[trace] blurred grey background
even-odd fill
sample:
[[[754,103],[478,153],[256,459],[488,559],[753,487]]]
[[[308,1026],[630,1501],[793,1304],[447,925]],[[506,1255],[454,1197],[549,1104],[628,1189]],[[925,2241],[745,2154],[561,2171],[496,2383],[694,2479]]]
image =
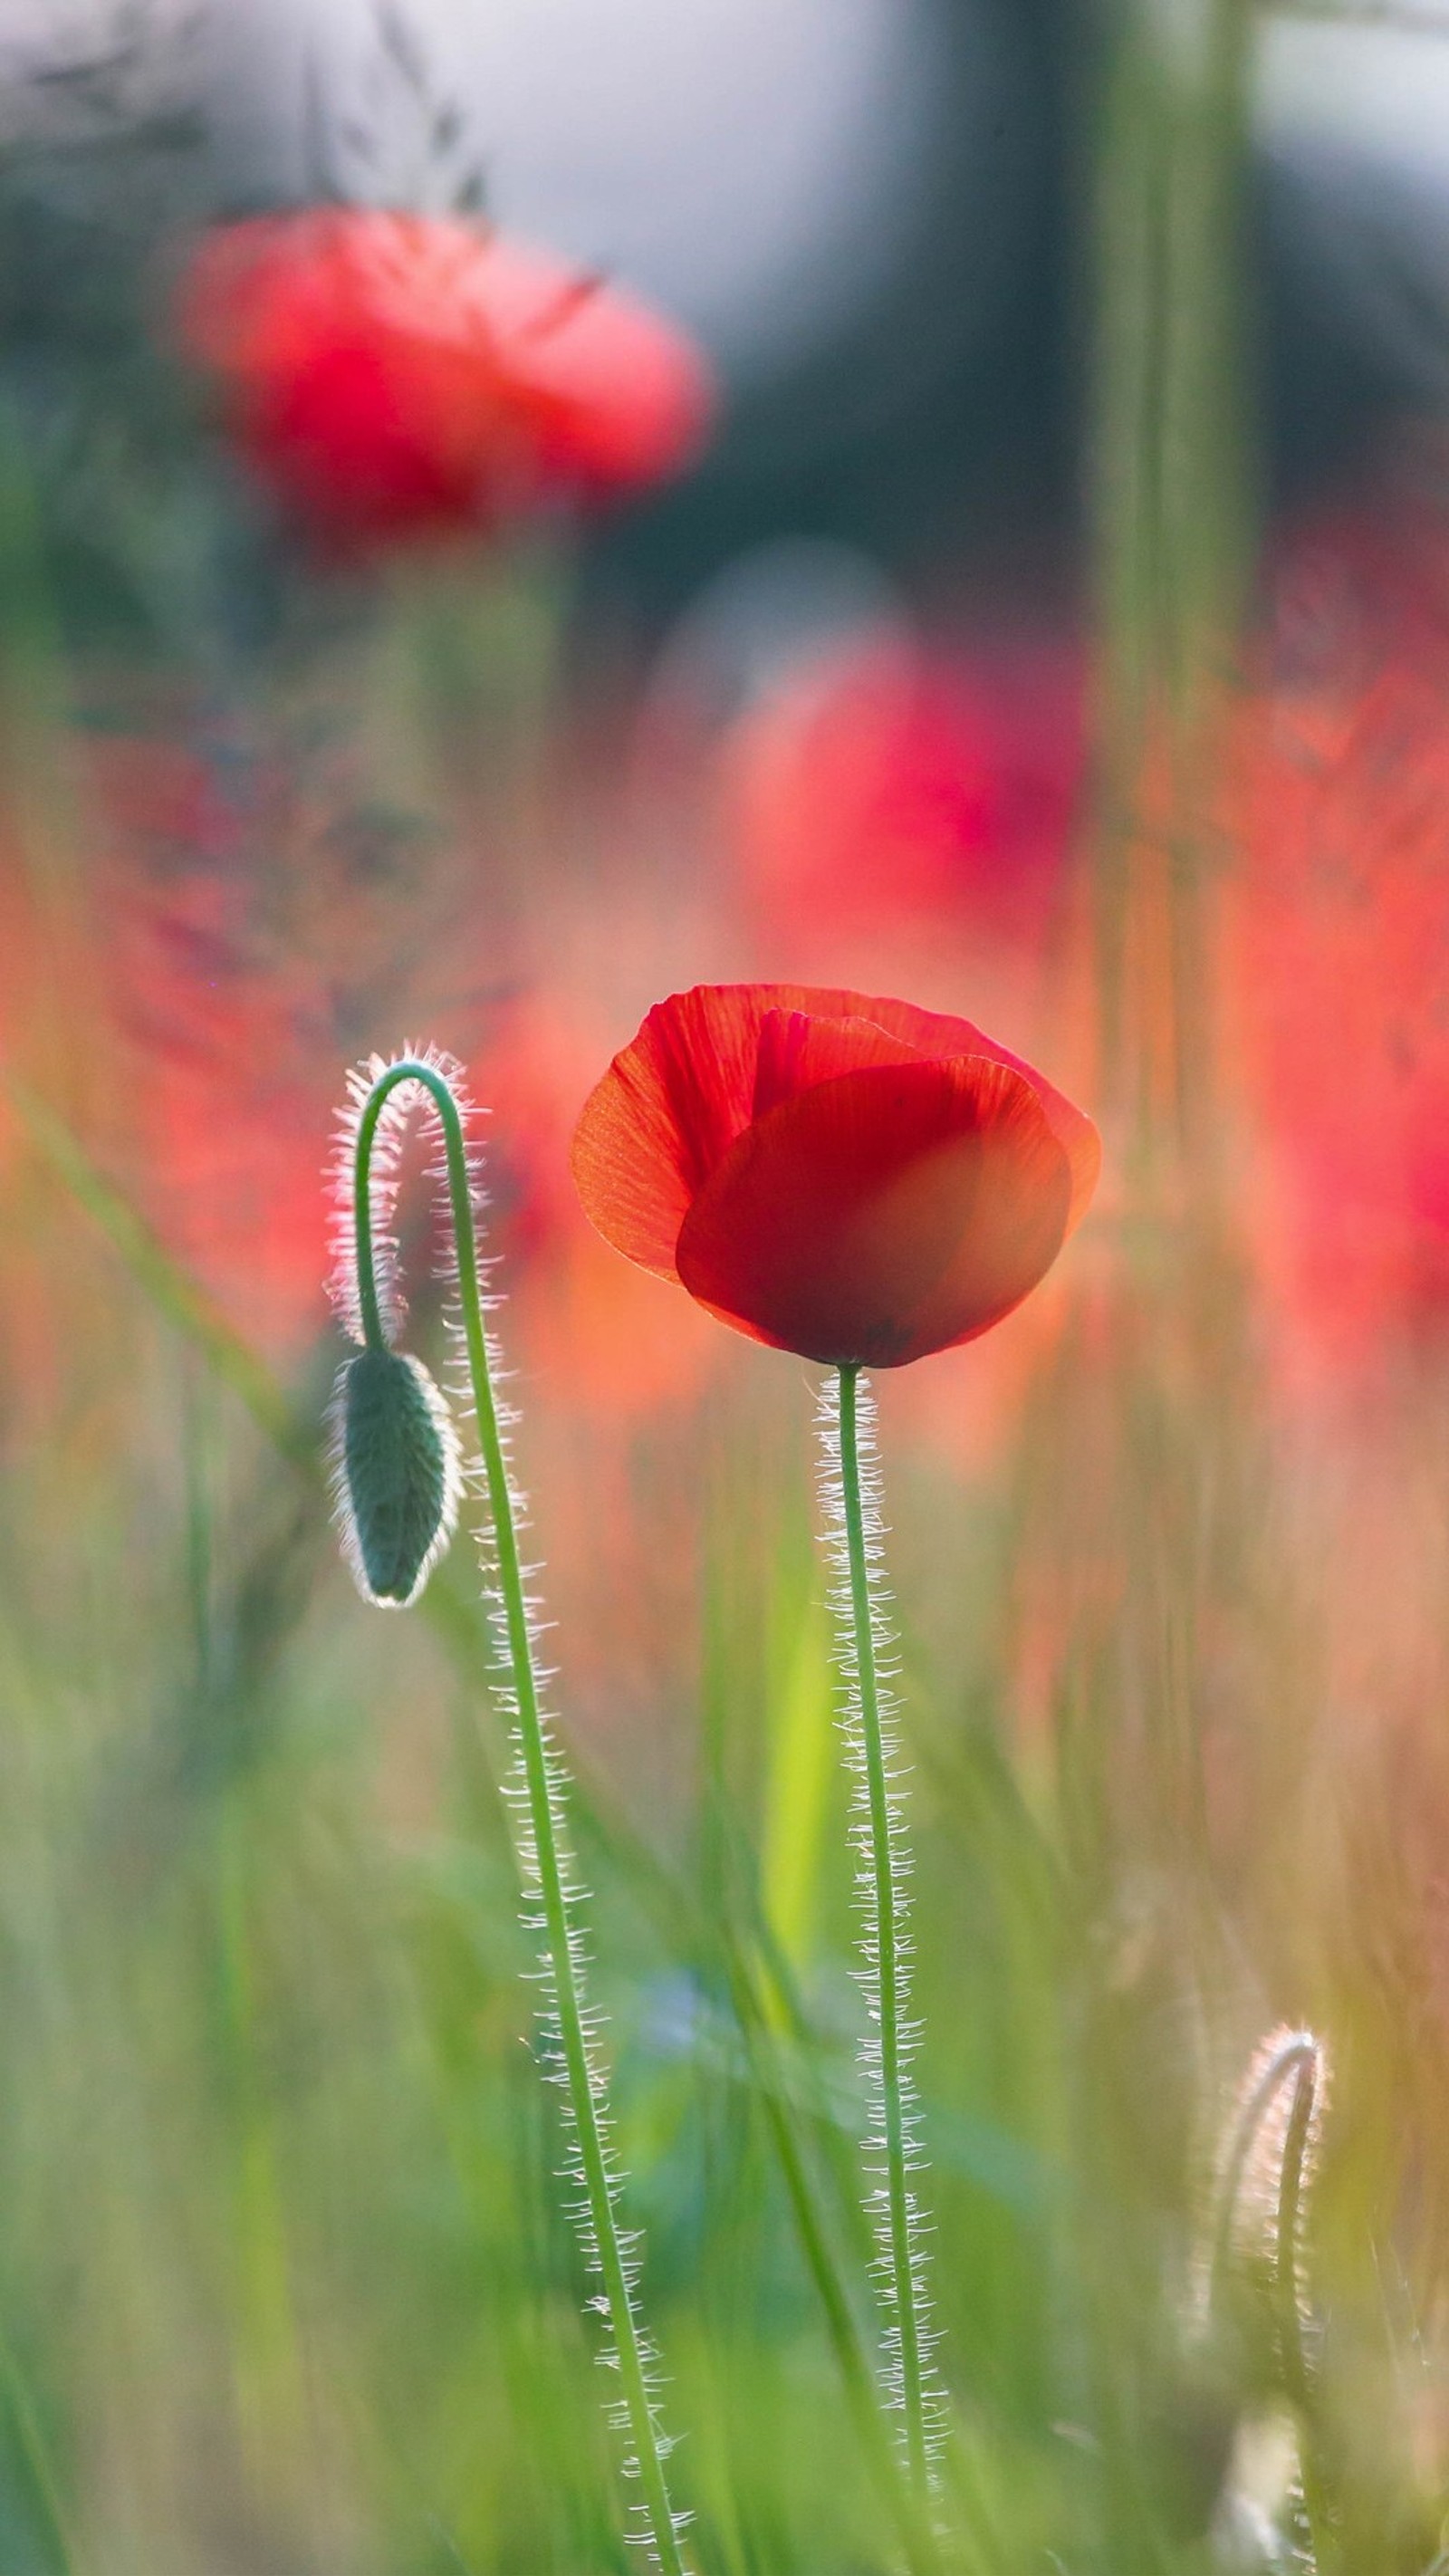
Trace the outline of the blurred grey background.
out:
[[[722,373],[728,428],[704,475],[599,539],[594,560],[673,603],[753,541],[789,536],[851,544],[917,589],[1018,573],[1024,556],[1044,583],[1067,578],[1077,506],[1084,284],[1080,117],[1097,14],[1082,0],[390,0],[131,0],[3,0],[3,97],[10,133],[65,115],[79,93],[64,71],[124,50],[124,97],[193,111],[195,150],[170,165],[188,217],[307,198],[325,184],[364,197],[428,203],[475,161],[496,219],[643,289],[700,335]],[[1272,491],[1281,497],[1353,470],[1387,420],[1442,403],[1449,385],[1449,0],[1444,29],[1263,15],[1257,68],[1256,337]],[[34,155],[30,202],[8,270],[5,344],[34,389],[72,303],[123,232],[73,151],[61,176]],[[435,151],[436,116],[449,104],[461,111],[461,139]]]

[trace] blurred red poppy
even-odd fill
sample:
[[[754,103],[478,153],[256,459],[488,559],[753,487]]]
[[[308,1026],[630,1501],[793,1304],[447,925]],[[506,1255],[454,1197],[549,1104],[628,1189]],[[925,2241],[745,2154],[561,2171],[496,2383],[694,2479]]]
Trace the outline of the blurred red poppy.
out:
[[[1038,947],[1059,896],[1084,763],[1080,664],[1068,648],[1010,645],[957,658],[921,652],[893,634],[870,631],[812,660],[739,718],[725,750],[726,819],[742,876],[775,933],[799,928],[816,944],[823,924],[838,932],[937,927],[944,920],[968,918],[976,935]]]
[[[1273,1284],[1285,1295],[1301,1350],[1348,1360],[1396,1336],[1417,1339],[1449,1318],[1449,780],[1438,683],[1398,670],[1368,689],[1347,727],[1336,709],[1277,706],[1246,766],[1244,869],[1230,912],[1229,986],[1270,1189],[1262,1211],[1261,1246]]]
[[[1449,532],[1424,510],[1411,519],[1369,514],[1316,524],[1287,548],[1277,571],[1273,672],[1245,709],[1228,787],[1241,864],[1227,907],[1226,983],[1235,1044],[1258,1143],[1257,1254],[1288,1331],[1280,1339],[1296,1377],[1323,1365],[1352,1373],[1399,1347],[1443,1338],[1449,1311],[1449,757],[1444,721],[1442,658],[1449,627]]]
[[[252,218],[216,229],[199,244],[182,281],[179,328],[186,351],[216,378],[234,436],[252,467],[321,542],[336,550],[485,528],[554,498],[597,499],[650,484],[687,464],[701,447],[714,403],[706,365],[685,336],[634,298],[531,248],[465,222],[340,206]]]
[[[696,988],[656,1006],[588,1099],[574,1140],[573,1171],[587,1213],[606,1239],[640,1265],[679,1282],[707,1310],[752,1338],[828,1363],[894,1366],[972,1339],[1008,1314],[1041,1279],[1092,1195],[1101,1153],[1094,1125],[1036,1072],[966,1021],[841,989],[751,985]]]

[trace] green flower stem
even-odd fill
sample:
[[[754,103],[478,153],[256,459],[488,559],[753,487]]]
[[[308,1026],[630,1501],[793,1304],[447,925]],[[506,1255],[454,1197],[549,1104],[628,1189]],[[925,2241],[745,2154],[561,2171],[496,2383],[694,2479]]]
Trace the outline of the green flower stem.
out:
[[[371,1192],[373,1147],[387,1099],[403,1080],[421,1081],[428,1090],[443,1126],[447,1149],[450,1193],[461,1280],[465,1237],[458,1227],[458,1204],[453,1189],[453,1150],[450,1120],[462,1133],[451,1091],[441,1077],[422,1064],[401,1063],[388,1069],[376,1082],[364,1106],[357,1133],[354,1166],[353,1222],[358,1306],[365,1346],[370,1350],[388,1346],[381,1315],[373,1241]],[[470,1195],[468,1199],[466,1241],[476,1275]],[[466,1195],[466,1155],[464,1171]]]
[[[871,2363],[838,2262],[810,2168],[787,2072],[781,2061],[773,2018],[780,2008],[763,1985],[749,1952],[728,1923],[725,1928],[727,1974],[750,2075],[770,2132],[790,2203],[802,2254],[819,2297],[854,2427],[874,2486],[894,2525],[910,2576],[941,2576],[941,2563],[930,2521],[901,2477],[899,2459],[881,2418]]]
[[[633,2445],[654,2554],[665,2576],[684,2576],[683,2560],[659,2450],[642,2339],[616,2219],[598,2092],[590,2059],[581,1984],[574,1955],[560,1845],[556,1755],[552,1778],[537,1681],[515,1514],[487,1345],[466,1145],[459,1110],[446,1078],[424,1061],[404,1058],[378,1077],[361,1114],[356,1147],[355,1243],[359,1310],[369,1346],[383,1342],[371,1233],[370,1154],[386,1099],[401,1083],[418,1082],[431,1096],[443,1132],[463,1331],[488,1495],[527,1794],[563,2060],[588,2209],[615,2347],[622,2409]]]
[[[869,1832],[868,1857],[873,1883],[873,1935],[876,1946],[875,2008],[878,2016],[892,2297],[898,2337],[906,2464],[912,2492],[921,2506],[928,2504],[931,2483],[925,2415],[923,2358],[916,2294],[903,2064],[899,1898],[872,1614],[858,1443],[858,1365],[839,1368],[839,1427],[843,1506]]]

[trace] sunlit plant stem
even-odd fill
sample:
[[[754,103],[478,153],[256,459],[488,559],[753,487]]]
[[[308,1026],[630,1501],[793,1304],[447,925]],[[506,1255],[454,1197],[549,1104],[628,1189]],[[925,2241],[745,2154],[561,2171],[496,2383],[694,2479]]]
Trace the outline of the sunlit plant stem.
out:
[[[587,2218],[586,2242],[599,2271],[620,2385],[620,2414],[631,2443],[653,2558],[665,2576],[684,2576],[684,2561],[664,2473],[649,2374],[650,2352],[641,2331],[631,2273],[615,2217],[616,2174],[611,2173],[601,2069],[592,2051],[571,1893],[565,1874],[560,1756],[546,1735],[516,1515],[484,1316],[467,1148],[458,1102],[445,1075],[425,1059],[403,1058],[378,1075],[363,1107],[356,1134],[353,1201],[358,1318],[368,1350],[388,1347],[377,1284],[372,1221],[372,1154],[387,1099],[404,1083],[420,1084],[433,1102],[442,1130],[462,1332],[492,1526],[496,1590],[516,1717],[531,1852],[524,1847],[524,1877],[536,1876],[564,2084],[575,2136]]]
[[[907,2176],[918,2161],[908,2063],[914,2033],[906,2018],[908,1984],[907,1902],[903,1883],[907,1862],[883,1704],[879,1649],[887,1640],[877,1600],[877,1570],[871,1553],[879,1524],[862,1478],[859,1367],[844,1365],[838,1372],[839,1524],[836,1533],[847,1583],[846,1728],[858,1770],[868,2004],[876,2029],[867,2045],[877,2132],[868,2144],[882,2156],[883,2186],[869,2197],[877,2229],[889,2327],[887,2384],[901,2412],[905,2463],[912,2494],[923,2507],[932,2493],[929,2340],[924,2324],[919,2210]]]

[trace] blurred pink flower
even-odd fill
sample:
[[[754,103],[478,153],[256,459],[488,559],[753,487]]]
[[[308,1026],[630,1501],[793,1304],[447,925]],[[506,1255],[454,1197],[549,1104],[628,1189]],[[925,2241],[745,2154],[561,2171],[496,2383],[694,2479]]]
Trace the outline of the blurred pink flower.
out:
[[[1082,682],[1076,657],[1062,645],[975,647],[969,655],[928,654],[883,631],[856,637],[808,663],[738,719],[723,753],[726,828],[741,877],[763,924],[792,944],[856,932],[922,934],[949,924],[987,942],[1036,948],[1046,938],[1058,898],[1083,774]]]

